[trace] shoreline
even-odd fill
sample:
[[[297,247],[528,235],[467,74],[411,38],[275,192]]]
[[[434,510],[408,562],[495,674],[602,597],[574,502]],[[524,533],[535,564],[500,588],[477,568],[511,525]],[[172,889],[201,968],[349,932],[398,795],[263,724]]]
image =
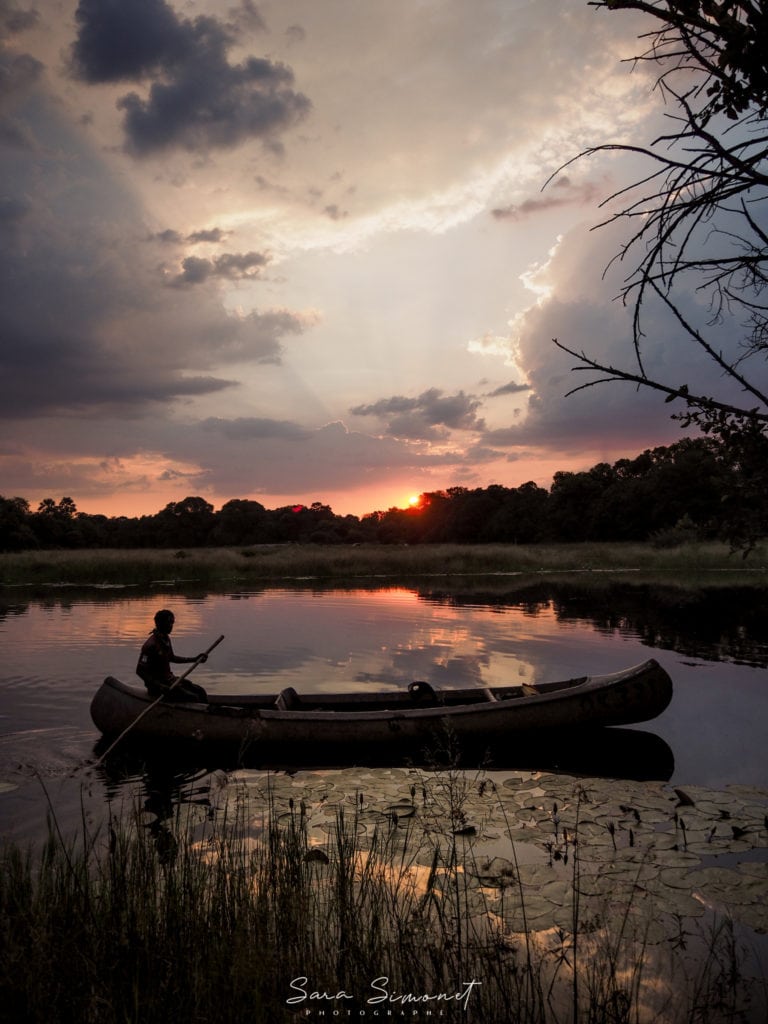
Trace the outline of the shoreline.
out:
[[[331,546],[287,544],[224,548],[157,549],[83,549],[0,553],[0,588],[53,586],[128,586],[208,584],[352,582],[435,578],[517,580],[567,574],[585,578],[606,576],[645,580],[675,574],[675,581],[694,585],[712,577],[750,585],[764,586],[768,571],[768,549],[762,543],[746,559],[723,543],[696,543],[661,549],[649,544],[621,543],[553,545],[377,545]]]

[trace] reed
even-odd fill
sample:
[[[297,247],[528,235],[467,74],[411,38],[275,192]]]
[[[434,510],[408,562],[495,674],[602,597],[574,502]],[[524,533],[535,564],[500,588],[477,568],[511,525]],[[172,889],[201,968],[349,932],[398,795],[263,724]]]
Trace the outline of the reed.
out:
[[[663,549],[650,544],[586,543],[552,545],[361,545],[357,546],[267,545],[244,548],[215,548],[118,550],[104,549],[0,553],[0,586],[51,585],[105,585],[148,586],[162,582],[213,584],[283,581],[340,580],[344,581],[491,576],[500,574],[533,575],[562,573],[597,574],[603,572],[637,574],[661,573],[671,577],[723,572],[749,580],[764,580],[768,555],[765,546],[758,547],[746,560],[718,543],[691,543]]]
[[[279,816],[271,807],[259,819],[246,811],[196,827],[181,817],[149,827],[138,818],[110,819],[101,830],[65,842],[52,824],[47,842],[37,852],[6,843],[0,855],[0,997],[9,1021],[92,1024],[151,1024],[173,1020],[230,1024],[275,1024],[295,1020],[407,1018],[476,1024],[563,1024],[580,1021],[648,1024],[715,1024],[740,1018],[747,1004],[732,933],[714,930],[701,965],[694,974],[649,952],[641,928],[629,927],[631,898],[623,915],[581,920],[575,895],[572,927],[539,934],[512,924],[524,908],[525,892],[513,876],[499,904],[472,881],[478,870],[471,836],[461,829],[461,780],[458,774],[440,789],[450,813],[423,832],[395,813],[362,841],[363,797],[348,811],[339,810],[324,846],[312,845],[302,804]],[[572,838],[574,888],[581,887],[577,842]]]

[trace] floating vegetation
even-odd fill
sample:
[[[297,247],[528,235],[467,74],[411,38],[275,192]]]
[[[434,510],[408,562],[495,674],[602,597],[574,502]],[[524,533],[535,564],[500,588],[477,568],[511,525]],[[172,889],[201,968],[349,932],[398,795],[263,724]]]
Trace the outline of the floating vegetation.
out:
[[[662,783],[573,778],[544,772],[436,772],[392,768],[285,774],[242,771],[219,794],[225,805],[232,801],[259,816],[268,804],[277,810],[301,798],[309,837],[331,832],[339,805],[357,808],[355,827],[362,846],[384,826],[400,830],[407,824],[414,862],[427,864],[437,845],[443,853],[457,841],[470,848],[473,864],[467,873],[494,899],[513,882],[524,889],[530,922],[543,929],[560,925],[572,899],[574,858],[579,862],[578,890],[584,912],[599,911],[608,882],[613,899],[647,903],[657,933],[677,934],[680,918],[699,919],[709,909],[728,916],[760,935],[768,933],[768,792],[738,785],[719,791],[691,785],[682,790]],[[512,844],[518,851],[517,867],[509,859]]]
[[[371,983],[385,977],[387,993],[449,994],[471,981],[465,1003],[445,1002],[440,1019],[464,1024],[632,1021],[641,1024],[715,1024],[766,1020],[765,982],[751,949],[768,931],[768,793],[734,786],[722,792],[686,786],[686,801],[670,785],[559,776],[540,772],[503,773],[396,769],[350,769],[289,773],[246,771],[191,779],[186,799],[161,813],[149,802],[109,821],[105,830],[68,845],[52,834],[39,859],[7,845],[0,862],[0,931],[7,953],[0,967],[0,987],[6,1006],[21,1006],[25,1024],[79,1019],[98,1024],[175,1019],[279,1024],[319,1016],[308,992],[323,993],[325,1016],[373,1016]],[[397,1002],[388,1004],[396,1017],[405,1009]]]

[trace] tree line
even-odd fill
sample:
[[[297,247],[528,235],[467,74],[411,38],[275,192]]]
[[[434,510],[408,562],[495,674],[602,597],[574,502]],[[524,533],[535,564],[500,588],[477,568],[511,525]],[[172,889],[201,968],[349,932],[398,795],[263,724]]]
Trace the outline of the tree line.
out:
[[[742,466],[725,459],[721,446],[705,438],[683,439],[610,464],[600,462],[587,471],[556,473],[548,490],[530,481],[514,488],[495,484],[481,488],[456,487],[423,493],[414,507],[372,512],[363,516],[339,515],[321,501],[269,509],[253,499],[231,499],[217,511],[206,499],[196,495],[169,503],[154,515],[110,517],[79,512],[72,498],[44,499],[33,512],[25,498],[0,498],[0,549],[8,551],[78,548],[176,548],[291,543],[345,544],[514,543],[524,544],[593,541],[650,541],[660,545],[719,538],[746,549],[768,532],[768,510],[764,503],[740,500],[749,484]]]

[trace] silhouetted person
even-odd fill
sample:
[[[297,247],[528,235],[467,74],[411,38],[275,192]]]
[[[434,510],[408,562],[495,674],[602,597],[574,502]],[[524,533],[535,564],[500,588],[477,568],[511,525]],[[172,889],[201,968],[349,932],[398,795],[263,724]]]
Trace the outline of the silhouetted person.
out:
[[[162,609],[154,615],[155,628],[143,644],[137,666],[136,672],[143,681],[150,695],[154,697],[166,696],[166,700],[207,702],[207,693],[203,688],[186,679],[171,689],[177,678],[170,667],[172,663],[190,664],[197,661],[204,662],[208,659],[205,653],[193,657],[179,657],[174,654],[170,638],[170,634],[174,626],[175,616],[170,610]]]

